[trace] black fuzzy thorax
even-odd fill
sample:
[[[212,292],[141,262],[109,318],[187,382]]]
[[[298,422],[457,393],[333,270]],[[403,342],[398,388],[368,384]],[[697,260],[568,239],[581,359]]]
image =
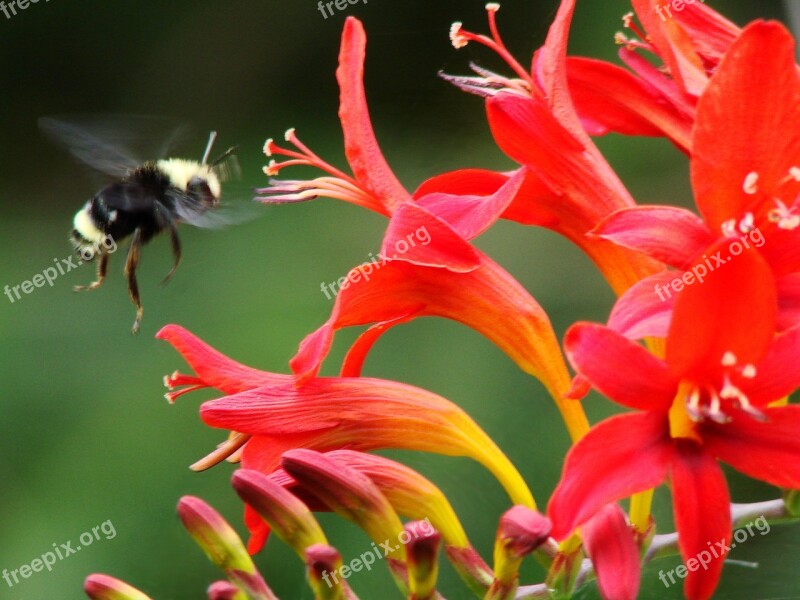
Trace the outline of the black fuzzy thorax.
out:
[[[92,220],[99,229],[117,241],[121,241],[134,232],[137,228],[141,229],[142,241],[146,242],[174,221],[174,200],[168,193],[173,186],[167,176],[152,163],[145,163],[122,180],[111,184],[97,192],[90,201],[88,211]]]

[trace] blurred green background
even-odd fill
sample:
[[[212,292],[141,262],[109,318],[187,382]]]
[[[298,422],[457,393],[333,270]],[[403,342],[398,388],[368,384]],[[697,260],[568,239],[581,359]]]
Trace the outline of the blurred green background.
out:
[[[171,264],[168,243],[160,238],[145,249],[138,274],[146,311],[140,336],[129,334],[133,313],[122,275],[123,252],[113,255],[107,284],[92,294],[74,294],[71,286],[92,281],[93,267],[84,265],[14,303],[0,298],[0,338],[2,342],[0,418],[0,568],[12,570],[109,519],[117,532],[11,588],[0,579],[0,599],[82,599],[81,582],[90,572],[106,572],[126,580],[158,599],[203,599],[206,586],[219,575],[181,528],[174,507],[181,494],[199,495],[214,504],[242,533],[241,505],[228,484],[232,468],[226,464],[199,475],[187,469],[226,435],[206,428],[197,417],[198,404],[214,392],[192,394],[170,407],[163,399],[162,376],[186,365],[170,347],[152,336],[165,323],[180,323],[231,357],[264,369],[285,372],[299,341],[327,318],[332,304],[319,290],[379,249],[384,219],[340,202],[322,200],[301,205],[265,208],[260,219],[215,232],[183,227],[184,263],[169,286],[157,285]],[[67,238],[73,214],[98,186],[61,150],[39,135],[38,116],[78,112],[172,115],[193,124],[196,136],[184,155],[199,158],[209,129],[220,131],[220,147],[239,143],[244,187],[264,185],[262,144],[293,126],[312,149],[344,168],[334,72],[342,23],[348,14],[364,19],[369,39],[365,82],[376,132],[391,166],[410,190],[432,174],[463,166],[512,167],[491,141],[480,100],[457,91],[439,79],[436,72],[465,73],[470,59],[490,68],[503,69],[489,51],[472,45],[456,53],[446,37],[451,23],[460,19],[471,30],[486,31],[483,0],[372,0],[323,19],[315,1],[256,0],[143,2],[55,0],[33,4],[9,20],[0,14],[0,132],[2,217],[0,221],[1,285],[16,285],[70,254]],[[568,440],[555,410],[538,383],[520,372],[499,350],[471,330],[443,320],[423,319],[391,331],[373,351],[365,373],[411,383],[435,391],[464,407],[516,463],[543,505],[556,482]],[[502,221],[476,243],[529,288],[551,316],[559,335],[576,319],[605,320],[613,297],[583,256],[556,235]],[[731,558],[761,563],[758,569],[728,565],[717,598],[737,599],[800,598],[798,527],[774,527],[769,535],[747,541]],[[494,528],[508,501],[486,471],[466,460],[389,452],[428,475],[447,492],[478,550],[490,558]],[[686,160],[664,141],[608,137],[598,143],[640,203],[690,203]],[[570,52],[616,60],[612,37],[630,4],[620,0],[579,0]],[[524,65],[542,42],[558,3],[554,0],[504,2],[498,17],[504,37]],[[275,538],[256,560],[281,598],[309,598],[301,563]],[[370,548],[364,534],[338,519],[325,515],[320,520],[346,558]],[[717,1],[713,5],[741,24],[759,16],[784,18],[779,2]],[[364,598],[399,597],[385,571],[352,576],[351,585]],[[657,570],[674,568],[678,560],[663,560],[650,566],[643,577],[641,598],[680,598],[680,587],[663,588]],[[777,491],[731,474],[733,498],[739,502],[774,498]],[[443,569],[441,590],[449,599],[469,597],[449,567]],[[332,375],[355,331],[341,332],[324,373]],[[586,402],[593,421],[615,410],[607,401],[593,395]],[[657,506],[662,532],[671,530],[668,495],[660,491]],[[529,565],[525,576],[532,582],[542,575]]]

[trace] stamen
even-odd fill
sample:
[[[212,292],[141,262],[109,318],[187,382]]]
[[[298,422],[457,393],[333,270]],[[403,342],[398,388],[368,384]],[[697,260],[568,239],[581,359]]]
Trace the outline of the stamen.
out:
[[[722,366],[729,367],[736,365],[737,359],[734,353],[728,350],[723,356],[721,362]]]
[[[751,379],[755,377],[757,373],[756,367],[752,364],[746,364],[741,373],[743,377],[747,379]]]
[[[646,34],[638,27],[634,20],[634,12],[629,12],[622,16],[623,23],[626,28],[631,30],[638,36],[640,40],[644,41],[648,39]]]
[[[701,396],[700,391],[697,387],[693,387],[686,405],[687,412],[691,420],[697,422],[702,421],[702,414],[700,410],[700,400]]]
[[[754,217],[753,213],[748,212],[743,219],[739,222],[739,230],[743,233],[749,233],[755,228]]]
[[[793,230],[800,226],[800,215],[793,214],[794,208],[788,208],[780,199],[776,198],[774,200],[777,206],[769,212],[768,217],[771,222],[776,223],[779,228],[785,230]]]
[[[189,467],[194,471],[204,471],[227,459],[232,456],[244,446],[251,436],[247,434],[232,432],[230,438],[221,444],[213,451]]]
[[[794,166],[789,169],[789,174],[791,178],[798,182],[800,182],[800,167]]]
[[[737,226],[736,219],[730,219],[723,222],[721,226],[721,230],[724,237],[738,237]]]
[[[710,418],[717,423],[723,424],[731,420],[721,409],[721,402],[720,397],[714,389],[709,389],[711,400],[710,405],[704,412],[705,416]]]
[[[720,393],[720,397],[736,401],[736,406],[754,418],[760,421],[766,420],[765,414],[753,406],[746,395],[730,381],[729,377],[725,374],[723,387]]]
[[[462,30],[463,22],[454,22],[451,26],[449,36],[451,43],[455,49],[460,49],[464,47],[468,44],[469,40],[467,36],[462,35]]]
[[[758,190],[757,186],[759,178],[759,174],[756,172],[749,172],[745,178],[743,185],[743,190],[746,194],[750,195],[754,195]]]
[[[164,376],[163,382],[167,389],[172,390],[176,387],[187,386],[182,389],[168,392],[164,395],[168,402],[172,404],[181,396],[190,392],[209,387],[205,382],[196,376],[182,374],[176,371],[171,375]]]
[[[516,74],[533,88],[533,80],[530,74],[511,54],[503,42],[498,30],[495,17],[500,5],[496,3],[488,3],[486,7],[488,17],[489,27],[492,37],[476,34],[463,29],[463,22],[454,22],[451,26],[449,34],[451,42],[456,49],[466,46],[468,42],[473,41],[481,44],[489,48],[499,55]]]

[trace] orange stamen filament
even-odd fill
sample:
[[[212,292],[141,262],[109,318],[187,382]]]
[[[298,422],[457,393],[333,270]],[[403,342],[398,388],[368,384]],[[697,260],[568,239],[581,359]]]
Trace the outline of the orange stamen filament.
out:
[[[501,57],[518,76],[525,81],[533,88],[534,83],[530,74],[512,55],[503,42],[497,27],[495,14],[499,9],[499,4],[495,3],[491,3],[486,6],[490,31],[492,36],[491,38],[487,36],[473,33],[462,28],[460,24],[454,24],[451,35],[455,47],[461,47],[468,41],[473,41],[481,44],[489,48]]]

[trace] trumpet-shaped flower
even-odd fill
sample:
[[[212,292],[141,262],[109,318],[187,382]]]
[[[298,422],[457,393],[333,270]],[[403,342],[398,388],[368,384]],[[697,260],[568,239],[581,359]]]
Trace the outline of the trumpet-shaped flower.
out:
[[[347,448],[366,451],[381,448],[409,449],[473,458],[490,470],[506,488],[513,501],[534,507],[533,497],[518,472],[485,432],[457,405],[433,393],[401,383],[368,378],[315,378],[300,387],[293,376],[258,371],[235,362],[217,352],[184,329],[168,325],[157,334],[174,345],[196,372],[196,376],[175,375],[166,381],[171,385],[188,385],[190,390],[206,386],[235,393],[202,404],[200,415],[207,425],[237,432],[243,468],[270,473],[279,467],[281,454],[294,448],[306,448],[324,451]],[[253,553],[263,546],[268,530],[262,520],[254,513],[248,511],[247,523],[253,533],[249,548]],[[211,453],[217,462],[229,454]],[[233,382],[241,375],[239,384]]]
[[[729,492],[718,459],[753,477],[781,487],[800,488],[800,406],[770,406],[800,386],[800,327],[774,337],[777,306],[773,275],[760,254],[744,254],[711,275],[704,283],[686,288],[677,299],[663,360],[611,329],[587,323],[575,324],[567,334],[565,344],[572,364],[595,388],[617,402],[638,412],[613,417],[595,426],[568,454],[562,479],[550,501],[549,513],[554,523],[553,536],[560,540],[611,502],[670,480],[681,554],[685,561],[719,541],[721,550],[708,564],[708,569],[688,573],[685,586],[686,596],[692,600],[709,598],[717,583],[731,534]]]

